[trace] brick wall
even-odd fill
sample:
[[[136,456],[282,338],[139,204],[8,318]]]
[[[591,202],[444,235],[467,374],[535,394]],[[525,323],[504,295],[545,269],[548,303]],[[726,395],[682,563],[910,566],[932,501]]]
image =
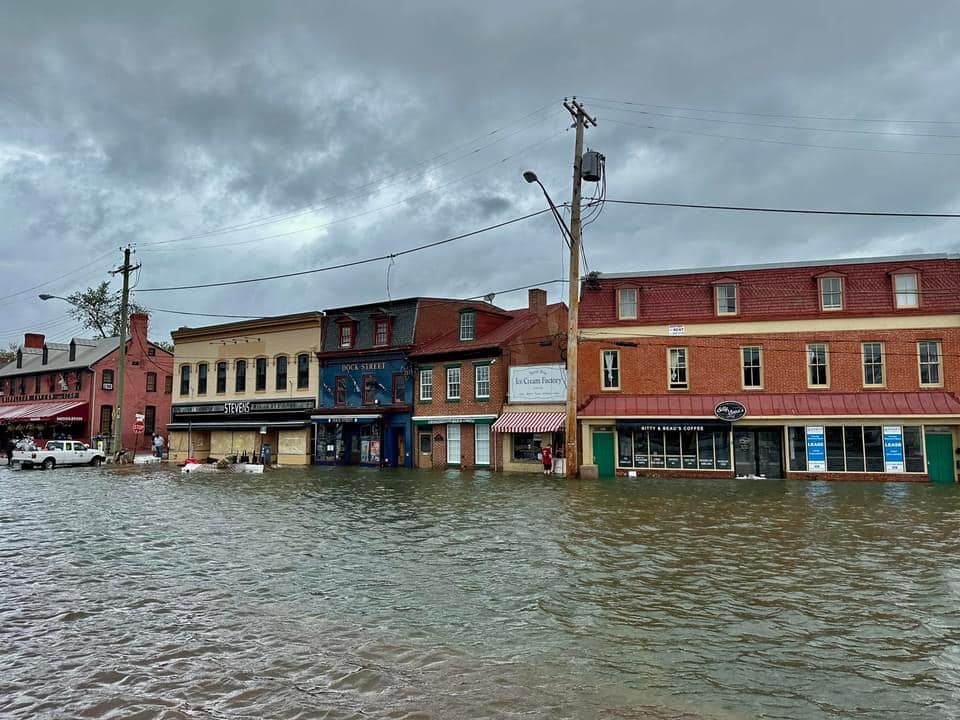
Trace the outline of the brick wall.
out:
[[[607,349],[619,350],[620,356],[620,385],[622,394],[714,394],[752,392],[789,393],[828,391],[833,392],[920,391],[917,351],[917,341],[934,340],[941,342],[941,365],[944,388],[949,391],[960,391],[960,358],[953,349],[960,346],[960,328],[939,328],[926,330],[817,332],[711,337],[663,337],[630,339],[637,347],[619,346],[610,341],[584,341],[579,345],[578,396],[581,405],[592,395],[606,394],[601,385],[601,351]],[[864,387],[861,342],[883,342],[885,357],[885,386],[881,388]],[[808,388],[806,345],[814,342],[827,343],[830,387],[822,389]],[[762,347],[763,390],[743,389],[740,348],[744,345],[756,345]],[[671,347],[688,347],[688,390],[668,390],[667,349]]]

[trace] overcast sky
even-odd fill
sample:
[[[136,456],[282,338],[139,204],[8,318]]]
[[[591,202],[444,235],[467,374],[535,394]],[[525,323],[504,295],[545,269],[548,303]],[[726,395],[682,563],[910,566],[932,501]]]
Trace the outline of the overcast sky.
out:
[[[800,2],[516,2],[57,2],[1,0],[0,14],[0,344],[20,339],[28,326],[61,340],[79,332],[60,301],[40,302],[38,291],[64,295],[101,281],[121,259],[120,247],[130,242],[143,266],[134,300],[154,310],[151,336],[166,339],[173,328],[226,321],[172,314],[163,310],[259,316],[379,301],[389,296],[472,296],[566,277],[562,237],[549,215],[386,262],[285,280],[190,291],[143,292],[151,288],[241,279],[321,267],[396,252],[541,210],[544,196],[520,174],[534,168],[558,204],[570,200],[574,136],[561,100],[576,94],[598,119],[586,142],[607,157],[608,199],[807,208],[936,212],[960,212],[960,6],[955,2]],[[960,221],[769,215],[609,204],[584,233],[589,269],[609,272],[958,250]],[[499,294],[494,302],[508,308],[526,304],[526,293]],[[566,294],[563,283],[547,284],[552,302]]]

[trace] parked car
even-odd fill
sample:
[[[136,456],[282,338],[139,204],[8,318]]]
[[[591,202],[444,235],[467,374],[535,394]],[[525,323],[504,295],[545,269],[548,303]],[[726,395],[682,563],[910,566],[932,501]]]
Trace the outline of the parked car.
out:
[[[14,451],[11,464],[27,468],[38,466],[44,469],[51,469],[57,466],[84,465],[98,466],[106,460],[106,455],[101,449],[91,448],[83,442],[75,441],[54,440],[47,442],[43,448],[34,448]]]

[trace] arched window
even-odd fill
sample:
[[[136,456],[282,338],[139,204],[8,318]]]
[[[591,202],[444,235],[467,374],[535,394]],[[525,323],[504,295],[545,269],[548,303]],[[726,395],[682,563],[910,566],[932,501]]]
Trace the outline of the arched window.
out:
[[[182,396],[187,396],[190,392],[190,366],[185,364],[180,366],[180,385],[179,394]]]
[[[276,390],[287,390],[287,362],[288,360],[286,356],[278,356],[276,359],[276,371],[275,375],[276,379]]]
[[[216,393],[226,393],[227,375],[227,362],[223,361],[219,361],[216,365]]]
[[[236,361],[235,366],[235,392],[240,393],[245,392],[246,380],[246,373],[247,361],[242,359]]]
[[[310,370],[310,356],[306,353],[302,353],[297,356],[297,389],[305,389],[309,388]]]
[[[206,394],[207,390],[208,367],[207,363],[199,363],[198,366],[197,394],[200,395]]]

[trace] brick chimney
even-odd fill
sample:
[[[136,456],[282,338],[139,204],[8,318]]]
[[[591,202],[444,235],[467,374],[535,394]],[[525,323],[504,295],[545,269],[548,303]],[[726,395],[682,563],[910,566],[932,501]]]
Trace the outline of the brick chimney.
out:
[[[45,341],[45,335],[36,333],[25,333],[23,345],[25,348],[42,349]]]
[[[533,312],[537,315],[542,315],[546,313],[547,299],[547,292],[542,289],[530,289],[528,292],[528,302],[529,310]]]
[[[130,315],[129,319],[130,339],[139,339],[141,347],[146,347],[148,326],[148,315],[144,313],[135,313]]]

